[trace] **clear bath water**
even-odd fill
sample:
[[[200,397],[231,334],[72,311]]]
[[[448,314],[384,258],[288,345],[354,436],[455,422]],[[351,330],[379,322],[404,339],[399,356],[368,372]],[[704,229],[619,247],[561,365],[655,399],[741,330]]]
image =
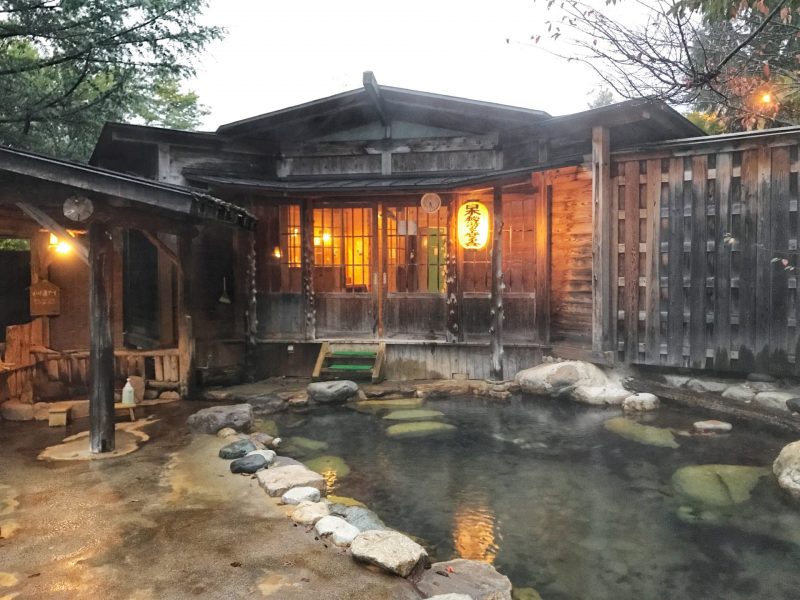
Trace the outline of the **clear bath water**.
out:
[[[676,436],[677,448],[651,446],[624,438],[605,429],[604,421],[621,415],[620,411],[527,397],[500,402],[469,398],[427,401],[423,408],[441,411],[456,430],[443,436],[396,439],[387,436],[386,410],[359,411],[349,407],[323,408],[277,417],[281,437],[301,436],[328,443],[326,449],[307,452],[300,459],[307,461],[319,455],[342,457],[351,472],[342,478],[333,469],[326,473],[335,495],[357,498],[376,512],[389,526],[420,539],[436,561],[459,557],[488,561],[508,577],[516,587],[533,587],[546,599],[793,599],[800,598],[800,508],[782,494],[771,474],[760,479],[747,502],[724,508],[691,507],[673,490],[672,474],[683,465],[724,464],[769,467],[783,445],[794,438],[750,424],[735,422],[732,434],[701,437]],[[687,430],[704,415],[664,407],[637,420],[651,426]]]

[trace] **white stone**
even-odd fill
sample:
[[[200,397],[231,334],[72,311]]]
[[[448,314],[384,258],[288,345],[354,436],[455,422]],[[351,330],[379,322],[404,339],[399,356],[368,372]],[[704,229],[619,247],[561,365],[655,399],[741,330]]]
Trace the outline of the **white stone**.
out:
[[[277,456],[275,452],[271,450],[257,449],[246,454],[246,456],[255,455],[259,455],[263,457],[266,461],[266,466],[271,466],[275,461]]]
[[[428,555],[424,548],[406,536],[395,531],[389,530],[368,530],[357,535],[351,544],[350,549],[351,554],[355,560],[372,564],[392,573],[405,577],[425,567],[428,562]]]
[[[696,378],[690,380],[686,383],[686,387],[692,391],[703,392],[721,393],[730,386],[728,382],[717,381],[708,379],[702,379]]]
[[[781,451],[773,464],[773,472],[776,477],[781,488],[788,492],[795,500],[800,500],[800,441],[795,441],[785,446]]]
[[[608,386],[578,386],[572,391],[571,396],[574,400],[582,403],[594,405],[621,405],[625,399],[631,395],[630,391],[617,386],[610,385]]]
[[[288,505],[296,505],[305,502],[318,502],[320,499],[320,491],[313,487],[297,487],[289,490],[282,495],[281,502]]]
[[[704,421],[699,421],[694,423],[693,426],[695,430],[703,432],[728,432],[732,430],[732,425],[726,422],[717,420],[706,420]]]
[[[630,411],[649,411],[656,410],[660,403],[659,398],[653,394],[649,393],[635,393],[628,396],[623,403],[623,410]]]
[[[530,394],[545,395],[556,393],[565,388],[575,386],[583,386],[590,387],[607,385],[608,380],[605,374],[596,366],[590,363],[581,361],[565,361],[561,362],[541,364],[535,367],[518,372],[515,377],[515,381],[523,392]]]
[[[309,526],[314,524],[321,519],[329,515],[329,508],[326,502],[317,502],[305,501],[297,505],[291,515],[291,519],[295,522],[300,524]]]
[[[325,487],[325,479],[319,474],[301,465],[290,465],[281,467],[274,467],[264,471],[257,472],[257,478],[261,487],[272,497],[281,496],[290,489],[297,487],[314,487],[324,493]]]
[[[753,401],[763,407],[784,412],[788,412],[786,401],[797,396],[795,394],[790,392],[768,391],[756,393]]]
[[[34,404],[21,402],[15,400],[11,400],[0,404],[0,415],[3,419],[11,421],[25,421],[34,419]]]
[[[353,540],[361,532],[358,528],[350,524],[344,519],[340,517],[329,515],[322,518],[316,522],[315,529],[320,536],[325,537],[329,537],[334,544],[338,546],[349,546]]]
[[[230,427],[226,427],[219,430],[216,435],[221,438],[225,438],[237,435],[237,431]]]
[[[724,398],[740,402],[748,403],[752,401],[755,395],[755,391],[746,385],[738,384],[729,387],[723,391],[722,396]]]

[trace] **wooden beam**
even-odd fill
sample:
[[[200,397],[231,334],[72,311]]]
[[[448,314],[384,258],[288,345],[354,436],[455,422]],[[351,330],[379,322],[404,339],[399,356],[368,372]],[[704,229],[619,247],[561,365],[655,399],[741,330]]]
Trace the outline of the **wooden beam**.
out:
[[[490,299],[490,341],[491,355],[490,378],[499,381],[503,380],[504,375],[503,360],[503,322],[504,318],[503,295],[503,265],[502,261],[503,239],[503,215],[502,188],[498,186],[493,189],[493,229],[491,257],[492,281]]]
[[[313,224],[313,209],[311,200],[305,198],[301,203],[301,241],[302,245],[301,264],[302,288],[304,311],[304,333],[306,339],[311,340],[316,339],[316,320],[314,278],[313,279],[314,265]]]
[[[446,292],[446,340],[451,343],[464,342],[464,337],[462,322],[462,291],[459,274],[459,268],[457,234],[457,214],[459,207],[458,199],[455,195],[447,204],[447,226],[448,230],[447,241],[447,251],[445,276]]]
[[[594,127],[592,133],[592,295],[593,304],[592,323],[592,351],[598,355],[612,350],[611,341],[611,333],[614,323],[612,316],[612,290],[611,265],[612,257],[611,226],[612,214],[610,146],[610,133],[606,127]]]
[[[101,222],[93,222],[89,228],[89,249],[90,275],[89,279],[90,339],[90,389],[89,398],[90,420],[90,449],[92,453],[101,453],[115,450],[114,395],[114,350],[111,329],[111,308],[109,287],[113,279],[113,245],[110,233],[105,224]]]
[[[192,241],[190,236],[185,234],[178,237],[178,254],[181,265],[181,273],[177,280],[176,300],[177,308],[178,352],[179,386],[181,397],[185,399],[193,396],[195,385],[194,369],[195,353],[195,340],[193,332],[191,293],[191,247]]]
[[[551,248],[551,231],[552,219],[551,212],[553,188],[547,172],[534,175],[539,178],[538,191],[534,198],[535,258],[535,324],[536,338],[539,343],[548,343],[550,338]]]
[[[385,138],[391,138],[391,120],[380,92],[380,87],[372,71],[367,71],[363,73],[363,85],[370,100],[378,113],[381,122],[385,129]]]
[[[69,234],[67,230],[43,211],[33,205],[23,202],[18,202],[17,205],[23,212],[33,219],[43,227],[47,229],[62,240],[68,240],[70,244],[74,249],[76,253],[83,262],[89,265],[89,251],[85,243]]]
[[[245,244],[247,248],[245,274],[245,294],[246,298],[245,321],[246,325],[245,342],[245,350],[247,373],[248,380],[252,380],[255,375],[255,359],[257,344],[257,330],[258,326],[257,315],[257,292],[256,277],[257,267],[256,236],[254,231],[246,231],[239,234],[245,238]]]
[[[163,256],[173,263],[176,267],[180,276],[182,273],[182,267],[177,255],[156,235],[145,229],[139,229],[143,236],[161,252]]]

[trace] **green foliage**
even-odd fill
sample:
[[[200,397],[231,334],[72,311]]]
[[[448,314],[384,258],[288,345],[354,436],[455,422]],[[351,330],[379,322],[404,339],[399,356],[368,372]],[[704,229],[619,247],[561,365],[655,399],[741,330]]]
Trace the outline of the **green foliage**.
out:
[[[30,251],[30,241],[27,239],[5,238],[0,238],[0,251]]]
[[[193,74],[192,61],[207,44],[223,34],[219,28],[200,25],[196,19],[205,5],[203,0],[0,0],[0,143],[80,159],[88,158],[104,121],[132,121],[179,128],[196,127],[205,113],[194,93],[181,93],[180,82]]]
[[[725,122],[720,119],[715,113],[707,111],[693,110],[684,115],[686,118],[705,132],[710,135],[728,133],[728,128]]]
[[[589,93],[591,94],[588,103],[588,109],[594,109],[613,104],[615,101],[612,91],[608,87],[602,86]]]

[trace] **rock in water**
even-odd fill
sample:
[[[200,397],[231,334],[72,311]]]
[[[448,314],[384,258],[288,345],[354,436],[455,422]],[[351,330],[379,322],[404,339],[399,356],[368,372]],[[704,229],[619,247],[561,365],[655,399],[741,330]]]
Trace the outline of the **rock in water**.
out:
[[[395,410],[390,412],[382,418],[386,420],[399,421],[427,420],[444,417],[444,413],[434,410],[429,410],[420,409],[416,410]]]
[[[249,432],[253,426],[253,412],[251,404],[239,404],[227,406],[217,406],[203,409],[190,416],[187,420],[187,425],[194,431],[200,433],[216,434],[221,429],[229,427],[237,431]]]
[[[451,432],[455,430],[454,426],[446,423],[426,421],[421,421],[417,422],[401,423],[389,426],[386,431],[389,436],[397,438],[418,437]]]
[[[727,507],[747,501],[750,497],[750,493],[760,479],[769,473],[769,469],[762,467],[731,465],[693,465],[680,468],[672,475],[672,485],[676,492],[685,500],[706,507]]]
[[[265,457],[259,454],[249,454],[246,456],[233,460],[230,464],[230,469],[232,473],[236,473],[253,474],[268,466]]]
[[[722,432],[724,433],[732,431],[732,425],[729,423],[717,420],[696,421],[693,425],[694,429],[700,432]]]
[[[787,409],[793,413],[800,413],[800,397],[794,397],[786,400],[786,405]]]
[[[566,361],[554,363],[548,363],[518,372],[515,377],[515,381],[523,392],[530,394],[543,395],[549,395],[557,393],[564,388],[579,386],[589,387],[594,386],[604,387],[608,382],[606,375],[597,367],[591,363],[580,361]]]
[[[331,514],[342,517],[349,523],[359,529],[359,531],[378,530],[387,530],[388,528],[378,516],[374,512],[363,506],[347,506],[340,504],[332,503],[329,507]]]
[[[660,402],[658,397],[650,393],[635,393],[628,396],[623,402],[622,406],[624,411],[636,411],[640,412],[656,410],[658,407]]]
[[[347,380],[339,381],[313,382],[308,385],[307,390],[309,399],[318,403],[343,403],[357,396],[358,390],[358,386],[355,382]]]
[[[677,448],[678,445],[671,430],[657,427],[642,425],[630,419],[622,417],[616,417],[608,420],[604,422],[604,428],[625,438],[643,444],[664,447]]]
[[[355,560],[375,565],[387,571],[403,577],[418,573],[428,565],[428,555],[424,548],[406,536],[395,531],[387,530],[370,530],[358,534],[353,540],[350,547],[351,554]]]
[[[426,597],[438,594],[453,593],[466,595],[476,600],[512,600],[512,586],[510,580],[505,576],[497,572],[491,565],[479,561],[463,559],[456,559],[445,562],[434,563],[429,570],[425,571],[417,585],[417,589]],[[438,573],[446,573],[450,576],[446,577]]]
[[[335,473],[337,479],[343,478],[350,474],[350,468],[342,458],[335,456],[327,456],[321,456],[306,462],[305,465],[311,470],[324,475],[331,473]]]
[[[221,448],[219,451],[219,457],[228,460],[241,458],[250,452],[257,450],[255,446],[250,440],[239,440]]]
[[[800,500],[800,441],[796,441],[785,446],[781,451],[778,457],[773,464],[773,472],[776,477],[781,488],[787,492],[796,500]]]
[[[349,546],[355,537],[360,533],[358,529],[340,517],[331,515],[323,517],[315,523],[315,531],[322,537],[329,537],[334,544],[338,546]]]
[[[630,396],[631,392],[621,387],[612,385],[606,386],[578,386],[574,388],[570,394],[573,400],[583,403],[593,405],[618,405],[622,404],[624,400]]]
[[[754,398],[755,403],[767,408],[783,411],[787,411],[787,401],[794,398],[796,395],[789,392],[771,391],[764,391],[756,394]]]
[[[318,502],[320,499],[320,492],[318,489],[311,487],[296,487],[284,493],[281,498],[281,503],[289,505],[297,505],[303,502]]]

